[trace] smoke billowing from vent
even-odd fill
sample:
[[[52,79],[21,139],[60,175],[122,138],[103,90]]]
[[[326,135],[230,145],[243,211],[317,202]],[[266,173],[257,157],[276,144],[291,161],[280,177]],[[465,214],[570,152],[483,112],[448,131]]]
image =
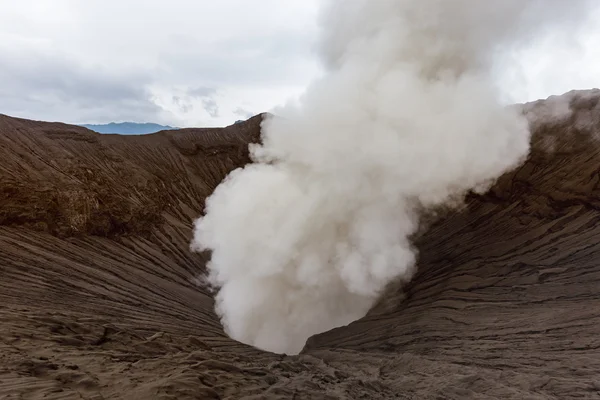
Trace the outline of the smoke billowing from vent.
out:
[[[515,108],[502,107],[492,76],[494,62],[503,54],[548,29],[557,29],[580,18],[584,2],[507,0],[497,1],[463,0],[340,0],[329,2],[322,14],[321,53],[328,72],[309,87],[299,102],[283,107],[263,125],[263,145],[250,148],[255,163],[232,172],[207,201],[206,216],[197,221],[192,249],[213,251],[208,268],[210,282],[219,289],[216,299],[218,313],[227,333],[235,339],[267,350],[291,354],[299,352],[309,336],[352,322],[365,315],[387,284],[398,279],[409,280],[415,271],[416,254],[408,238],[418,227],[418,208],[444,204],[469,190],[483,187],[524,160],[529,150],[529,133],[526,121]]]

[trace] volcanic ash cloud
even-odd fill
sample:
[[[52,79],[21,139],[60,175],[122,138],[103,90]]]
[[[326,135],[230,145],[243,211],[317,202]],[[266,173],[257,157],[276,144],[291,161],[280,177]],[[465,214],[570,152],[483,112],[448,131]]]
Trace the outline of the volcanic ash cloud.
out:
[[[580,17],[584,2],[505,0],[501,1],[393,0],[330,1],[322,12],[321,56],[327,72],[309,87],[299,102],[282,107],[277,114],[263,123],[263,144],[250,147],[254,163],[232,172],[206,201],[206,215],[196,221],[192,249],[213,251],[208,267],[208,280],[217,288],[216,309],[226,331],[233,339],[276,353],[297,354],[311,335],[350,323],[365,315],[388,283],[410,279],[413,274],[416,254],[408,237],[418,229],[418,209],[440,205],[473,188],[485,185],[522,162],[529,152],[528,124],[515,108],[502,106],[491,74],[497,56],[548,28],[556,29]]]

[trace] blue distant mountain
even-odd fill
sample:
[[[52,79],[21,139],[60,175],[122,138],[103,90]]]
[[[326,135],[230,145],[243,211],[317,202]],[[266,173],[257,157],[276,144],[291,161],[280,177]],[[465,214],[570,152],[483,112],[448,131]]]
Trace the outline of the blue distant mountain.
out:
[[[161,125],[153,123],[141,123],[126,122],[122,123],[96,124],[82,124],[82,126],[98,133],[113,134],[135,135],[142,134],[149,134],[164,130],[168,130],[179,129],[174,127]]]

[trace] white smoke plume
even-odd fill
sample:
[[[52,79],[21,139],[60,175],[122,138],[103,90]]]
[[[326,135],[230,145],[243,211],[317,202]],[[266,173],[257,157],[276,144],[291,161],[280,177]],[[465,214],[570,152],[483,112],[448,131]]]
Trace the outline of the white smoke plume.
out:
[[[263,144],[250,147],[254,163],[232,172],[206,201],[206,215],[196,222],[193,250],[212,250],[212,258],[208,266],[209,280],[219,289],[215,306],[227,333],[234,339],[275,353],[297,354],[310,336],[351,322],[365,315],[388,283],[410,279],[415,270],[416,253],[408,238],[418,229],[418,207],[438,206],[470,189],[485,185],[522,162],[528,153],[530,136],[526,120],[514,108],[502,106],[492,75],[496,56],[548,29],[557,29],[580,17],[583,2],[508,0],[341,0],[329,2],[323,11],[321,50],[327,73],[309,87],[298,103],[285,106],[263,124]]]

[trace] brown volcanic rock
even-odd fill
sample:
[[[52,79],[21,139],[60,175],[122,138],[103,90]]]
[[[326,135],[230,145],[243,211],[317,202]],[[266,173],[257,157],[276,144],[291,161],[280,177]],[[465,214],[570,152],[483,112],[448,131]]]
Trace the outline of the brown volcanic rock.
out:
[[[599,202],[600,128],[600,91],[585,91],[528,104],[523,108],[532,122],[534,150],[526,164],[501,178],[487,195],[469,197],[466,209],[443,216],[417,239],[420,253],[418,276],[402,291],[393,287],[378,306],[361,321],[311,338],[300,357],[270,355],[227,339],[213,311],[212,295],[195,281],[207,259],[188,250],[192,220],[202,213],[204,199],[229,171],[248,162],[247,143],[258,140],[261,116],[224,129],[191,129],[140,136],[99,135],[80,127],[0,117],[0,399],[113,399],[258,399],[413,398],[417,399],[464,398],[600,398],[600,288]]]
[[[180,220],[197,216],[201,210],[203,200],[229,171],[248,161],[247,142],[258,140],[261,116],[257,116],[243,125],[235,125],[225,129],[186,129],[175,132],[167,131],[142,137],[136,136],[101,135],[80,127],[29,121],[0,116],[0,155],[2,162],[0,173],[0,224],[7,226],[23,225],[60,236],[70,236],[76,234],[91,234],[103,236],[117,236],[125,234],[149,234],[152,228],[161,225],[165,212]]]

